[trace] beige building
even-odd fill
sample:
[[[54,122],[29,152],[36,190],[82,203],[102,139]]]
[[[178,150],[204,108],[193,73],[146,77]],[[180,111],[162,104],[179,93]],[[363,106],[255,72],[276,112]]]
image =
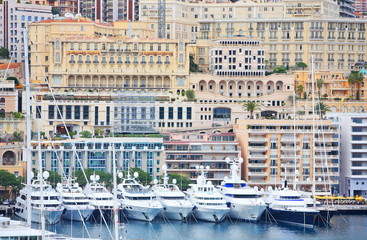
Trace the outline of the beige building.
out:
[[[279,1],[238,1],[234,3],[223,1],[167,1],[166,28],[167,33],[174,38],[188,38],[196,43],[195,48],[195,62],[199,63],[200,58],[206,60],[199,66],[205,68],[210,61],[208,52],[213,39],[239,35],[261,39],[265,49],[265,61],[270,68],[278,65],[293,66],[300,62],[304,62],[310,65],[312,54],[315,59],[315,66],[317,70],[323,70],[348,71],[357,65],[365,62],[367,48],[365,39],[367,21],[363,19],[352,19],[339,17],[339,6],[335,1],[327,0],[299,1],[295,2],[291,0]],[[153,1],[139,1],[142,8],[140,19],[149,23],[157,30],[157,12]]]
[[[23,159],[23,143],[19,143],[12,142],[8,143],[0,143],[0,154],[1,158],[0,165],[0,169],[6,170],[10,172],[11,173],[15,174],[15,176],[22,176],[22,177],[26,176],[26,163]]]
[[[298,180],[298,188],[310,191],[312,186],[312,180],[315,176],[316,191],[323,193],[332,189],[337,191],[339,171],[339,137],[337,128],[333,126],[331,121],[316,121],[316,138],[313,137],[312,130],[313,127],[312,120],[269,120],[262,119],[258,120],[241,120],[234,126],[234,130],[239,141],[244,159],[243,170],[243,175],[249,184],[263,187],[270,186],[281,186],[284,179],[287,179],[290,185],[294,185],[295,176]]]
[[[18,108],[18,91],[15,86],[15,82],[12,80],[5,80],[1,83],[0,88],[0,110],[1,118],[10,117],[6,115],[8,114],[6,113],[17,112]]]
[[[34,83],[44,83],[47,78],[51,86],[60,89],[86,89],[99,90],[103,89],[116,90],[139,90],[184,89],[188,89],[189,57],[185,41],[162,39],[158,40],[150,37],[151,31],[136,23],[132,26],[126,21],[116,22],[112,26],[78,18],[72,19],[50,20],[32,24],[30,28],[31,54],[31,78]]]

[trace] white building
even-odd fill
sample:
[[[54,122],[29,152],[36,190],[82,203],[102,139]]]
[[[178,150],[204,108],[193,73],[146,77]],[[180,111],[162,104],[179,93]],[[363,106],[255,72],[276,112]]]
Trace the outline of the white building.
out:
[[[9,49],[10,55],[14,54],[13,62],[20,62],[24,61],[23,31],[23,29],[27,27],[28,23],[41,21],[52,18],[51,6],[25,3],[25,1],[20,1],[23,3],[18,3],[14,0],[3,0],[0,6],[0,46]]]
[[[357,195],[367,197],[367,113],[334,113],[328,115],[335,123],[339,125],[340,131],[340,147],[341,151],[340,158],[340,189],[342,195],[349,196],[353,196]]]

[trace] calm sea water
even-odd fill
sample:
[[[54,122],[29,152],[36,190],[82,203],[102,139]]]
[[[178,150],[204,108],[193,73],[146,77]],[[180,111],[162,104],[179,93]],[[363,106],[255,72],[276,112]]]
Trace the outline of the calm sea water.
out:
[[[334,240],[341,239],[345,240],[354,239],[367,239],[367,215],[344,215],[336,214],[331,221],[333,226],[328,228],[322,228],[316,227],[312,229],[287,225],[280,225],[268,223],[258,223],[236,222],[225,221],[219,224],[203,222],[195,222],[183,223],[176,221],[172,221],[168,222],[159,218],[150,223],[139,221],[130,220],[120,232],[125,234],[128,239],[161,240],[218,240],[263,239],[275,239],[283,240],[290,239],[295,240],[302,239],[319,239],[326,240],[330,239]],[[55,226],[48,226],[48,229],[57,233],[71,235],[75,237],[86,237],[88,236],[82,223],[63,221]],[[95,237],[102,236],[103,239],[111,239],[106,227],[98,223],[87,222],[86,224],[91,237]]]

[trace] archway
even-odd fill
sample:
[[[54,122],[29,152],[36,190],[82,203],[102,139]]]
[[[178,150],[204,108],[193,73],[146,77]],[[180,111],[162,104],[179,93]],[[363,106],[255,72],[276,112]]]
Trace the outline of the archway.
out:
[[[12,151],[6,151],[3,155],[2,157],[2,161],[3,165],[15,165],[16,163],[16,154]]]

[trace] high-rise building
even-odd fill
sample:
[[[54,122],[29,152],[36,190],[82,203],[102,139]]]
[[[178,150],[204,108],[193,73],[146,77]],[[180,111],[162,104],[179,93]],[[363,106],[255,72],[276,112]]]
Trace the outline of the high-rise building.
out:
[[[338,0],[338,2],[340,9],[340,16],[343,17],[355,18],[356,16],[355,12],[354,3],[355,0]]]
[[[93,20],[99,20],[105,22],[114,22],[119,20],[123,20],[138,21],[139,19],[139,0],[82,0],[80,4],[80,13],[85,17],[89,18]]]
[[[313,120],[273,119],[258,119],[256,120],[239,120],[234,126],[234,131],[240,143],[243,159],[244,157],[243,171],[243,175],[245,179],[250,185],[263,187],[270,186],[282,186],[282,181],[286,179],[293,186],[296,178],[298,188],[304,190],[311,191],[314,182],[316,192],[323,192],[338,191],[339,177],[339,138],[338,129],[328,120],[320,121],[316,121],[317,126],[313,126]],[[315,182],[311,181],[315,178]]]
[[[354,4],[353,5],[355,9],[356,12],[362,13],[366,13],[367,11],[367,1],[365,0],[354,0]]]
[[[327,116],[333,120],[334,124],[339,127],[340,135],[340,186],[341,194],[345,196],[354,196],[358,195],[367,198],[367,123],[367,115],[364,113],[331,113]]]
[[[22,3],[17,3],[17,1],[10,0],[4,0],[0,5],[0,46],[9,49],[10,55],[12,58],[13,62],[20,62],[24,61],[23,29],[27,27],[29,23],[41,21],[52,18],[51,8],[50,6],[34,4],[27,4],[22,1]]]

